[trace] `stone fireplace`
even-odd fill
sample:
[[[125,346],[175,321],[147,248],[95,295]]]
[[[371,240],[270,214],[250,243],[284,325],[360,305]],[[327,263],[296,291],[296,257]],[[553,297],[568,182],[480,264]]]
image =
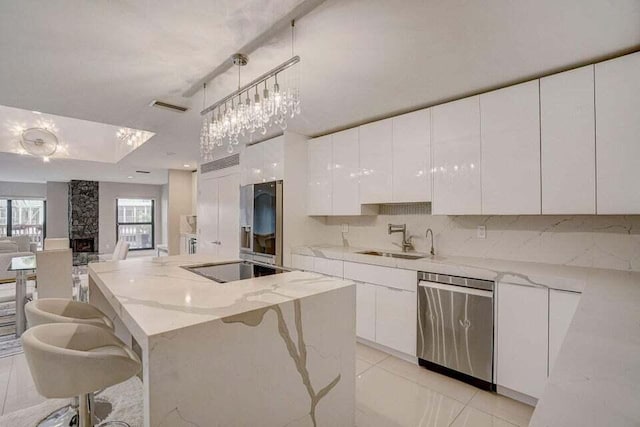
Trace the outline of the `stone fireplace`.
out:
[[[74,265],[85,265],[89,262],[97,259],[99,240],[99,183],[94,181],[87,181],[73,180],[69,182],[69,233],[70,243],[73,253],[73,257]]]

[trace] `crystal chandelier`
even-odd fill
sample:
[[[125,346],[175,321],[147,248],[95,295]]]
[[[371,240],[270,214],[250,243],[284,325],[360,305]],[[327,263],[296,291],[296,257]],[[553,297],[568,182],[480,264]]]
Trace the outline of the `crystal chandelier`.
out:
[[[146,139],[146,132],[138,130],[127,128],[120,128],[116,134],[118,139],[124,142],[126,145],[136,147],[142,144]]]
[[[227,141],[227,151],[232,154],[234,145],[238,145],[240,136],[251,136],[257,132],[264,136],[269,128],[277,126],[284,131],[287,127],[287,120],[301,113],[299,90],[293,79],[287,79],[287,83],[283,88],[282,81],[278,81],[278,76],[286,70],[299,62],[300,58],[296,56],[268,72],[202,111],[201,148],[201,155],[204,161],[211,161],[214,146],[221,146]],[[239,67],[247,64],[247,57],[241,54],[236,54],[232,57],[235,64]]]
[[[227,142],[227,152],[232,153],[235,146],[239,144],[239,138],[247,136],[252,140],[254,134],[265,135],[269,128],[276,126],[283,130],[287,129],[287,120],[300,114],[301,110],[298,84],[294,67],[300,60],[300,56],[294,56],[294,21],[291,21],[291,39],[292,57],[288,60],[242,87],[240,85],[240,69],[248,63],[248,57],[239,53],[235,54],[231,57],[232,63],[238,67],[238,89],[227,96],[206,108],[206,84],[204,85],[203,108],[201,112],[202,120],[200,139],[201,156],[204,161],[212,161],[214,146],[222,147]]]

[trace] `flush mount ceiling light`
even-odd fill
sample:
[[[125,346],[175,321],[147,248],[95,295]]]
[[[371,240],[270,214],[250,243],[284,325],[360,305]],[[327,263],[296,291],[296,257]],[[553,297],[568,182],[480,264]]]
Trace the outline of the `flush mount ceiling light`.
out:
[[[256,132],[265,135],[269,127],[278,126],[284,131],[287,127],[287,120],[300,114],[300,98],[296,74],[288,71],[282,87],[284,72],[300,62],[300,56],[293,56],[293,31],[295,23],[291,21],[292,35],[292,55],[290,59],[245,85],[241,87],[240,69],[248,63],[248,57],[239,53],[233,55],[231,59],[238,68],[238,89],[225,97],[206,108],[206,82],[203,88],[203,101],[201,137],[201,156],[204,161],[212,161],[214,146],[221,146],[227,141],[227,152],[232,153],[235,145],[239,144],[239,137],[248,135],[251,139]],[[277,76],[281,76],[280,83]]]
[[[58,147],[58,137],[51,131],[44,128],[29,128],[22,131],[20,141],[22,148],[29,154],[36,156],[42,157],[44,162],[49,162],[49,158],[55,153]]]
[[[117,138],[130,147],[136,148],[140,146],[144,143],[154,135],[154,133],[146,131],[136,129],[126,128],[120,128],[116,133]]]

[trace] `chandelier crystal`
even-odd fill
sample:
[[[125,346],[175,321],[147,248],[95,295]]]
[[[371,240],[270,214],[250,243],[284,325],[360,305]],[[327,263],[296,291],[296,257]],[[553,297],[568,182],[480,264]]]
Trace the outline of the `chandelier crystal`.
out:
[[[205,161],[212,161],[214,146],[222,147],[227,142],[227,151],[231,154],[241,138],[247,136],[251,139],[255,133],[265,135],[269,128],[276,126],[283,130],[287,129],[287,120],[300,114],[301,110],[299,90],[295,71],[290,69],[301,60],[297,55],[289,60],[236,91],[202,111],[202,124],[200,136],[201,157]],[[246,65],[247,59],[244,55],[236,54],[231,58],[238,67]]]

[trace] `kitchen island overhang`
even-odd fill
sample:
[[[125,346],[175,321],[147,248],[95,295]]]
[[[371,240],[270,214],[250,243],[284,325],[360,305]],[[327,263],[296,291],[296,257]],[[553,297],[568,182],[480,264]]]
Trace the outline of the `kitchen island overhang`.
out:
[[[89,268],[90,301],[114,319],[119,337],[137,343],[143,364],[143,379],[145,426],[218,425],[310,425],[353,426],[355,413],[355,285],[349,281],[298,271],[221,284],[185,270],[181,267],[209,262],[231,262],[200,255],[192,255],[91,264]]]

